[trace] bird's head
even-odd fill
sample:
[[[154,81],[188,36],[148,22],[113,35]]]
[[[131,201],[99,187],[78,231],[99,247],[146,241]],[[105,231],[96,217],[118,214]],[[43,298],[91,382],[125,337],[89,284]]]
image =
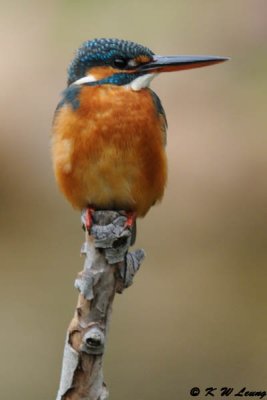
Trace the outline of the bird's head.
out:
[[[77,52],[68,69],[68,85],[74,84],[79,85],[85,84],[90,85],[96,85],[109,84],[122,86],[122,84],[134,90],[139,90],[148,86],[150,82],[158,73],[188,69],[201,67],[214,64],[228,60],[226,57],[210,56],[162,56],[156,55],[149,49],[139,44],[130,41],[115,39],[106,39],[102,38],[84,42]]]

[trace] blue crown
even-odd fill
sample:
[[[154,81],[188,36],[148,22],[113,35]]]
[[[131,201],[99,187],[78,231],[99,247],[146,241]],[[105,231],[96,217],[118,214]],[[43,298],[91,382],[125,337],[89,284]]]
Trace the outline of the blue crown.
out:
[[[139,44],[129,41],[117,39],[108,39],[102,38],[100,39],[96,39],[84,42],[81,47],[77,50],[76,54],[68,69],[68,85],[85,76],[87,71],[93,66],[112,65],[115,60],[119,58],[130,60],[142,55],[152,58],[154,54],[151,50]]]

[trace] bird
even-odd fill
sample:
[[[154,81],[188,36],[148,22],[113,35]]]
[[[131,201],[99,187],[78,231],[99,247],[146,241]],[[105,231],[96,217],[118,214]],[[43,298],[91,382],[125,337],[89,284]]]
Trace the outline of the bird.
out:
[[[60,189],[75,209],[86,210],[86,228],[89,233],[92,222],[92,214],[94,210],[124,210],[127,216],[126,226],[132,226],[138,217],[144,217],[152,206],[162,199],[167,181],[166,137],[167,123],[165,111],[157,94],[149,88],[152,79],[164,72],[178,71],[212,65],[228,60],[228,57],[210,56],[165,56],[157,55],[148,48],[132,41],[110,38],[99,38],[85,41],[77,51],[68,68],[67,86],[55,111],[53,122],[52,145],[52,159],[56,180]]]

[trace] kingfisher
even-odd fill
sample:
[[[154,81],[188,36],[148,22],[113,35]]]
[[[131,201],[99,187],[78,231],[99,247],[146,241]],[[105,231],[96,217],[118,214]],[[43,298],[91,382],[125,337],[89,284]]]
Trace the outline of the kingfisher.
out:
[[[100,38],[84,42],[77,51],[68,69],[67,86],[56,109],[53,122],[52,151],[53,164],[57,182],[61,190],[73,207],[80,210],[86,209],[86,229],[90,230],[93,210],[125,210],[127,217],[127,224],[131,227],[137,217],[144,217],[152,206],[162,199],[167,179],[166,141],[167,119],[159,97],[150,88],[151,80],[162,72],[178,71],[207,66],[229,60],[225,57],[211,56],[163,56],[154,54],[150,49],[134,42],[117,39]]]

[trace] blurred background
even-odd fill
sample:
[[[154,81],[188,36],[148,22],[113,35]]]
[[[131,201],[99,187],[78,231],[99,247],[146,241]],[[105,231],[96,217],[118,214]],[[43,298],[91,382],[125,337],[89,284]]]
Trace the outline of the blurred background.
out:
[[[267,350],[267,294],[266,290],[267,236],[267,159],[267,77],[266,25],[267,5],[266,0],[201,0],[107,1],[64,0],[39,2],[27,0],[5,2],[1,0],[1,92],[0,179],[1,201],[0,209],[1,249],[0,307],[1,323],[0,377],[1,397],[5,400],[55,399],[59,381],[65,333],[76,304],[77,292],[73,285],[77,272],[82,269],[83,261],[78,255],[84,238],[78,212],[74,211],[59,192],[54,180],[50,157],[50,136],[53,113],[66,81],[66,69],[76,48],[85,40],[97,37],[117,37],[140,42],[160,54],[212,54],[232,57],[232,61],[214,67],[163,75],[153,82],[152,87],[162,100],[169,122],[168,140],[169,178],[164,201],[139,222],[137,246],[145,249],[147,257],[131,288],[116,297],[104,366],[105,379],[111,392],[111,400],[160,400],[164,398],[189,399],[191,387],[198,386],[203,392],[206,387],[230,386],[238,390],[245,386],[250,390],[266,390],[267,374],[266,356]]]

